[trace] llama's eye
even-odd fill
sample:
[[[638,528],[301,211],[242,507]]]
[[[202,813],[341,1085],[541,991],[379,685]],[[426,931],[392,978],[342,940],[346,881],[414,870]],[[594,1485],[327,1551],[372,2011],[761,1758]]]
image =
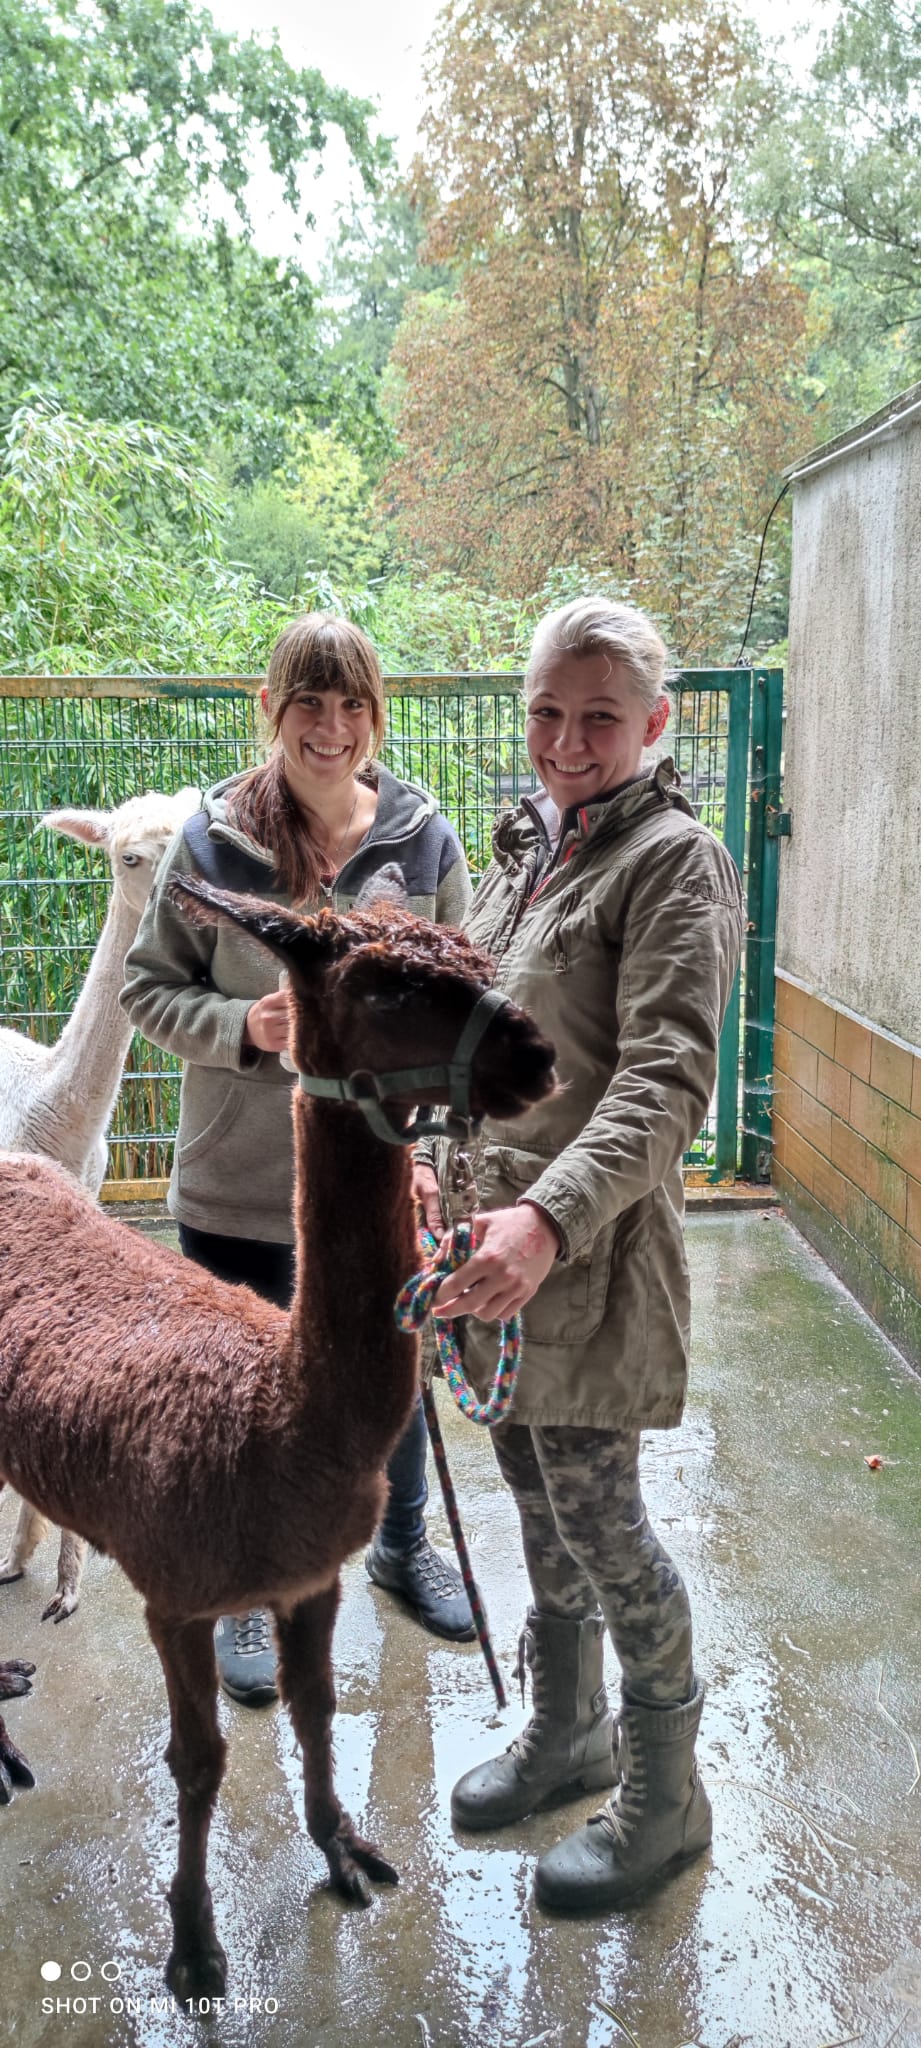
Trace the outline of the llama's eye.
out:
[[[127,852],[122,855],[122,864],[128,867],[135,867],[141,863],[141,856],[136,853]]]

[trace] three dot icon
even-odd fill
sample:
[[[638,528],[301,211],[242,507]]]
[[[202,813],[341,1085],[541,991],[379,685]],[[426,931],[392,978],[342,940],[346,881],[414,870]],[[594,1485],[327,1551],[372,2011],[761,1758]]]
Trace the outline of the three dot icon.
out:
[[[70,1978],[77,1983],[84,1983],[92,1977],[93,1971],[91,1964],[85,1960],[77,1960],[70,1965]],[[63,1966],[54,1959],[47,1959],[40,1967],[40,1974],[43,1980],[49,1983],[57,1982],[63,1974]],[[122,1965],[115,1958],[101,1964],[100,1974],[105,1981],[110,1983],[119,1979],[122,1974]]]

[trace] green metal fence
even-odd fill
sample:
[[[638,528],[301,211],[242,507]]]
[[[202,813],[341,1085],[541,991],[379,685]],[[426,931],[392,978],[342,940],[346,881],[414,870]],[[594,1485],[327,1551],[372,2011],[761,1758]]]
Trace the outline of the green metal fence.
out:
[[[0,678],[0,1019],[49,1043],[72,1010],[105,914],[109,876],[104,855],[34,830],[42,812],[65,805],[113,806],[143,789],[206,786],[257,758],[260,745],[257,678]],[[693,1179],[768,1178],[774,954],[782,680],[779,670],[685,671],[679,680],[670,743],[690,798],[746,874],[749,905],[749,945],[723,1030],[718,1087],[710,1114],[685,1163]],[[474,875],[486,866],[495,811],[534,786],[525,746],[520,676],[507,674],[390,678],[386,759],[395,772],[430,787],[460,832]],[[178,1104],[178,1066],[173,1059],[137,1038],[132,1047],[111,1135],[109,1193],[114,1196],[159,1190],[167,1171]]]

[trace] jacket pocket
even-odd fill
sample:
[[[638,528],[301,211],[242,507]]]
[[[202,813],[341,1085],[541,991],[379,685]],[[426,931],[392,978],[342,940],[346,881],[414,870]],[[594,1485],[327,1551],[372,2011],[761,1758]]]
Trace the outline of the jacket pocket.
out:
[[[256,1075],[235,1075],[225,1071],[188,1066],[184,1075],[179,1134],[175,1157],[173,1186],[180,1199],[195,1207],[194,1222],[220,1232],[223,1217],[233,1214],[238,1234],[241,1215],[260,1219],[255,1233],[283,1241],[289,1236],[293,1185],[292,1080],[271,1062]]]
[[[554,1346],[568,1346],[583,1343],[597,1332],[605,1315],[617,1222],[603,1227],[588,1252],[567,1263],[557,1262],[522,1312],[525,1341]],[[514,1206],[521,1195],[526,1193],[550,1162],[544,1157],[511,1148],[498,1147],[487,1150],[479,1177],[484,1207]]]
[[[188,1173],[202,1162],[231,1130],[239,1115],[245,1099],[246,1081],[223,1070],[187,1069],[177,1142],[177,1163],[180,1185],[188,1186]]]
[[[578,1345],[592,1338],[598,1331],[604,1318],[610,1282],[614,1228],[613,1224],[604,1227],[594,1241],[590,1252],[568,1263],[555,1265],[535,1295],[522,1311],[525,1341],[557,1347]]]

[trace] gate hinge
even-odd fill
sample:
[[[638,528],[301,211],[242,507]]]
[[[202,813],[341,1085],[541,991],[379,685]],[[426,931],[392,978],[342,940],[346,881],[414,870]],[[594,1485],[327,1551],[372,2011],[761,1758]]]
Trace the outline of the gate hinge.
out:
[[[792,835],[792,813],[788,810],[782,810],[768,804],[766,808],[766,828],[767,836],[776,838],[783,836],[788,837]]]

